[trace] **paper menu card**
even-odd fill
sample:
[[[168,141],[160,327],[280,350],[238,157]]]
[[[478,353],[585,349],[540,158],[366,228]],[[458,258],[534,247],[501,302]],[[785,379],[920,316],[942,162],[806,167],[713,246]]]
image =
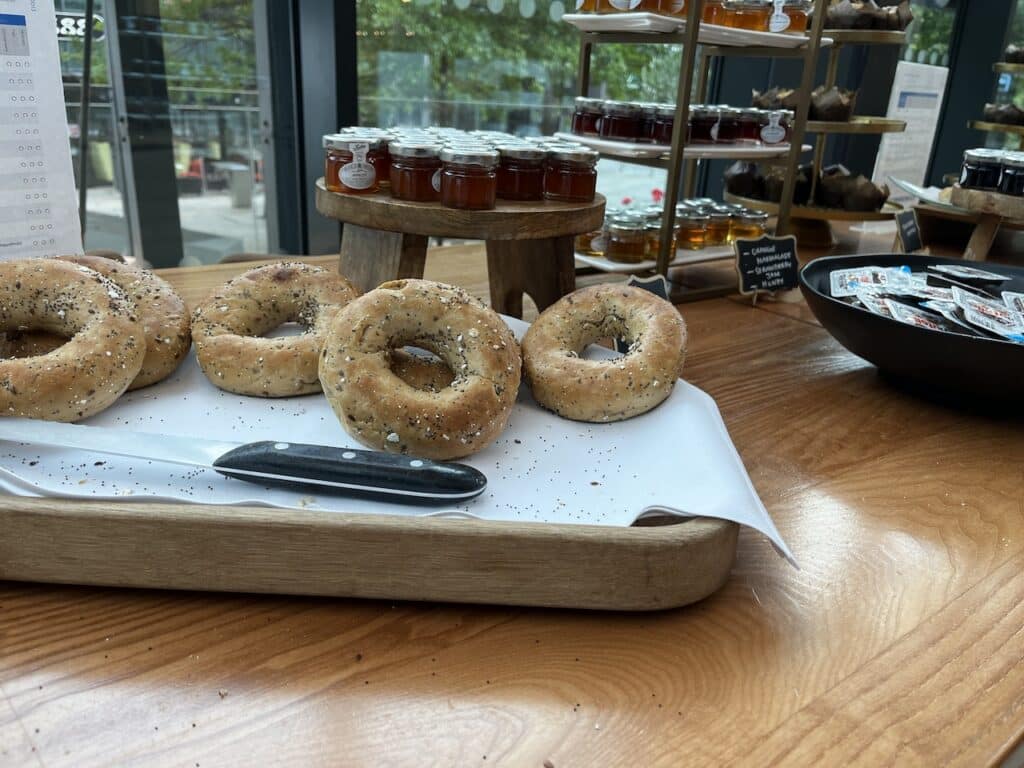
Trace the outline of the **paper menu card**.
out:
[[[53,0],[1,0],[0,5],[0,259],[8,259],[82,253],[82,243],[64,100]]]
[[[308,495],[222,477],[217,472],[73,450],[0,442],[0,489],[12,494],[94,499],[259,505],[370,514],[471,516],[489,520],[627,526],[646,513],[661,510],[685,516],[706,516],[732,520],[760,531],[793,563],[793,557],[753,488],[712,397],[684,381],[678,381],[667,401],[646,414],[616,423],[590,424],[566,420],[540,407],[523,384],[506,431],[489,447],[461,461],[481,471],[489,479],[487,488],[479,498],[444,508],[427,508],[353,498]],[[217,390],[202,374],[192,352],[170,378],[154,386],[127,393],[110,408],[82,423],[148,433],[201,436],[208,439],[244,442],[276,440],[358,448],[363,447],[344,431],[323,395],[276,399],[245,397]],[[520,320],[504,318],[519,338],[528,326]],[[610,350],[592,347],[587,356],[602,358],[619,356]]]

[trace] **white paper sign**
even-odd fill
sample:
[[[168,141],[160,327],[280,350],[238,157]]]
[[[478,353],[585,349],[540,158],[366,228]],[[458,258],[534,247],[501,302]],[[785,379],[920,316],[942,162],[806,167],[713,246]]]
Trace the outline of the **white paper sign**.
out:
[[[937,122],[942,109],[948,72],[947,68],[904,61],[898,62],[886,117],[907,122],[905,133],[883,133],[872,179],[877,184],[888,183],[890,175],[917,184],[923,184],[937,128]],[[904,204],[915,201],[914,197],[896,186],[892,191],[890,200]]]
[[[8,259],[82,253],[82,244],[61,75],[53,0],[6,0],[0,3],[0,259]]]
[[[680,380],[667,401],[649,413],[614,424],[589,424],[562,419],[537,405],[524,384],[505,432],[486,449],[462,461],[481,471],[489,479],[487,488],[479,498],[442,510],[351,498],[312,496],[223,477],[217,472],[73,450],[0,442],[0,490],[19,495],[257,505],[373,514],[470,516],[490,520],[628,526],[645,513],[664,511],[685,516],[709,516],[735,521],[764,533],[785,557],[796,563],[752,485],[711,396]],[[172,376],[160,384],[125,395],[110,408],[82,423],[140,432],[193,436],[243,443],[267,440],[361,448],[344,430],[322,394],[282,399],[251,398],[223,392],[208,382],[191,353]],[[520,320],[504,318],[519,338],[528,326]],[[619,353],[592,347],[587,356],[609,359]]]

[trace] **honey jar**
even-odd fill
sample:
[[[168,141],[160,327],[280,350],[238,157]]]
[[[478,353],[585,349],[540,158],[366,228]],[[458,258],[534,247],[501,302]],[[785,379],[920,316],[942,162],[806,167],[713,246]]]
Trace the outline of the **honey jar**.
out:
[[[726,12],[725,26],[754,31],[768,31],[769,21],[773,8],[771,0],[728,0],[725,4]]]
[[[329,191],[358,194],[376,193],[380,187],[377,163],[380,163],[379,169],[384,170],[381,140],[372,136],[353,133],[344,134],[328,134],[323,137],[323,146],[325,150],[325,185]]]
[[[575,100],[575,106],[571,126],[571,132],[578,135],[590,135],[595,136],[599,134],[599,126],[602,114],[603,100],[578,96]]]
[[[441,146],[435,143],[415,143],[407,141],[391,141],[389,147],[391,160],[390,175],[391,195],[396,199],[418,202],[437,202],[440,198],[440,176],[441,162],[440,158]]]
[[[707,214],[708,218],[705,236],[705,247],[725,245],[729,242],[729,238],[731,226],[731,213],[727,210],[716,207],[709,210]]]
[[[440,156],[442,166],[440,190],[441,202],[443,206],[457,209],[480,210],[495,208],[497,189],[497,168],[500,157],[496,151],[480,146],[463,146],[458,148],[446,148],[441,151]]]
[[[645,224],[645,251],[646,259],[653,260],[657,259],[660,251],[662,220],[660,219],[650,220]],[[669,250],[669,254],[674,254],[676,249],[675,228],[674,228]]]
[[[710,24],[723,25],[724,27],[727,17],[727,13],[725,0],[704,0],[704,5],[702,11],[702,22]]]
[[[520,145],[504,144],[496,147],[499,157],[499,166],[497,170],[497,198],[520,201],[538,201],[544,199],[545,160],[548,153],[545,149],[527,144]]]
[[[545,162],[544,181],[544,197],[549,200],[565,202],[591,202],[595,198],[597,173],[596,166],[599,155],[596,151],[584,148],[560,148],[549,152]]]
[[[577,235],[574,240],[574,247],[576,252],[584,255],[602,257],[605,255],[606,242],[606,236],[604,228],[587,233]]]
[[[660,0],[658,12],[663,15],[681,17],[685,16],[688,6],[687,0]]]
[[[641,221],[623,217],[614,219],[608,222],[605,256],[609,260],[622,263],[638,263],[644,260],[646,255],[646,225]]]
[[[596,0],[596,7],[597,13],[617,13],[634,11],[638,11],[641,0]]]
[[[767,230],[768,214],[764,212],[747,209],[732,212],[731,216],[729,242],[741,239],[757,239],[763,236]]]
[[[791,138],[794,112],[789,110],[761,111],[761,125],[759,133],[761,142],[767,145],[775,145],[789,142]]]
[[[783,31],[789,33],[804,33],[808,29],[809,23],[809,19],[813,6],[812,0],[785,0],[782,8],[782,12],[788,19],[789,25],[780,29],[774,29],[772,23],[769,24],[769,31]]]
[[[675,120],[675,105],[667,104],[659,104],[656,108],[652,134],[651,138],[654,143],[667,145],[671,144]]]
[[[575,13],[595,13],[597,9],[597,4],[596,0],[575,0]]]
[[[705,247],[705,238],[709,219],[708,215],[690,210],[681,212],[677,209],[675,225],[675,236],[677,248],[688,250],[699,250]]]
[[[600,137],[623,141],[639,141],[642,136],[642,111],[638,104],[630,102],[605,101],[604,103],[599,127]]]
[[[711,144],[717,141],[720,112],[718,108],[706,105],[696,105],[691,109],[690,114],[688,143],[699,144]]]

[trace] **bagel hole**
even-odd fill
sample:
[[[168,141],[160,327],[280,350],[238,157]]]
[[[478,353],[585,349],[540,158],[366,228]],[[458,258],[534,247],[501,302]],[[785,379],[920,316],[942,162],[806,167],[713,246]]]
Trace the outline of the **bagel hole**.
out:
[[[44,330],[30,329],[8,331],[0,334],[0,358],[7,359],[20,359],[44,355],[57,349],[71,340],[67,337]]]
[[[411,387],[424,391],[438,392],[450,385],[455,378],[453,372],[446,362],[430,350],[411,345],[407,345],[391,351],[389,367],[396,376]]]
[[[288,321],[280,324],[263,333],[259,335],[263,338],[276,338],[298,336],[307,332],[308,328],[301,323]]]

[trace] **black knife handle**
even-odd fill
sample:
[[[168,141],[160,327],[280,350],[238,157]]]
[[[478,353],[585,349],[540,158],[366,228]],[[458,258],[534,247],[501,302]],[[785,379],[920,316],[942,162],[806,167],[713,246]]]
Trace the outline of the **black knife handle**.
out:
[[[259,484],[319,494],[354,496],[407,504],[434,504],[457,503],[478,496],[486,486],[486,477],[474,468],[462,464],[437,462],[408,456],[365,450],[282,442],[262,441],[243,445],[220,456],[212,465],[222,475]]]

